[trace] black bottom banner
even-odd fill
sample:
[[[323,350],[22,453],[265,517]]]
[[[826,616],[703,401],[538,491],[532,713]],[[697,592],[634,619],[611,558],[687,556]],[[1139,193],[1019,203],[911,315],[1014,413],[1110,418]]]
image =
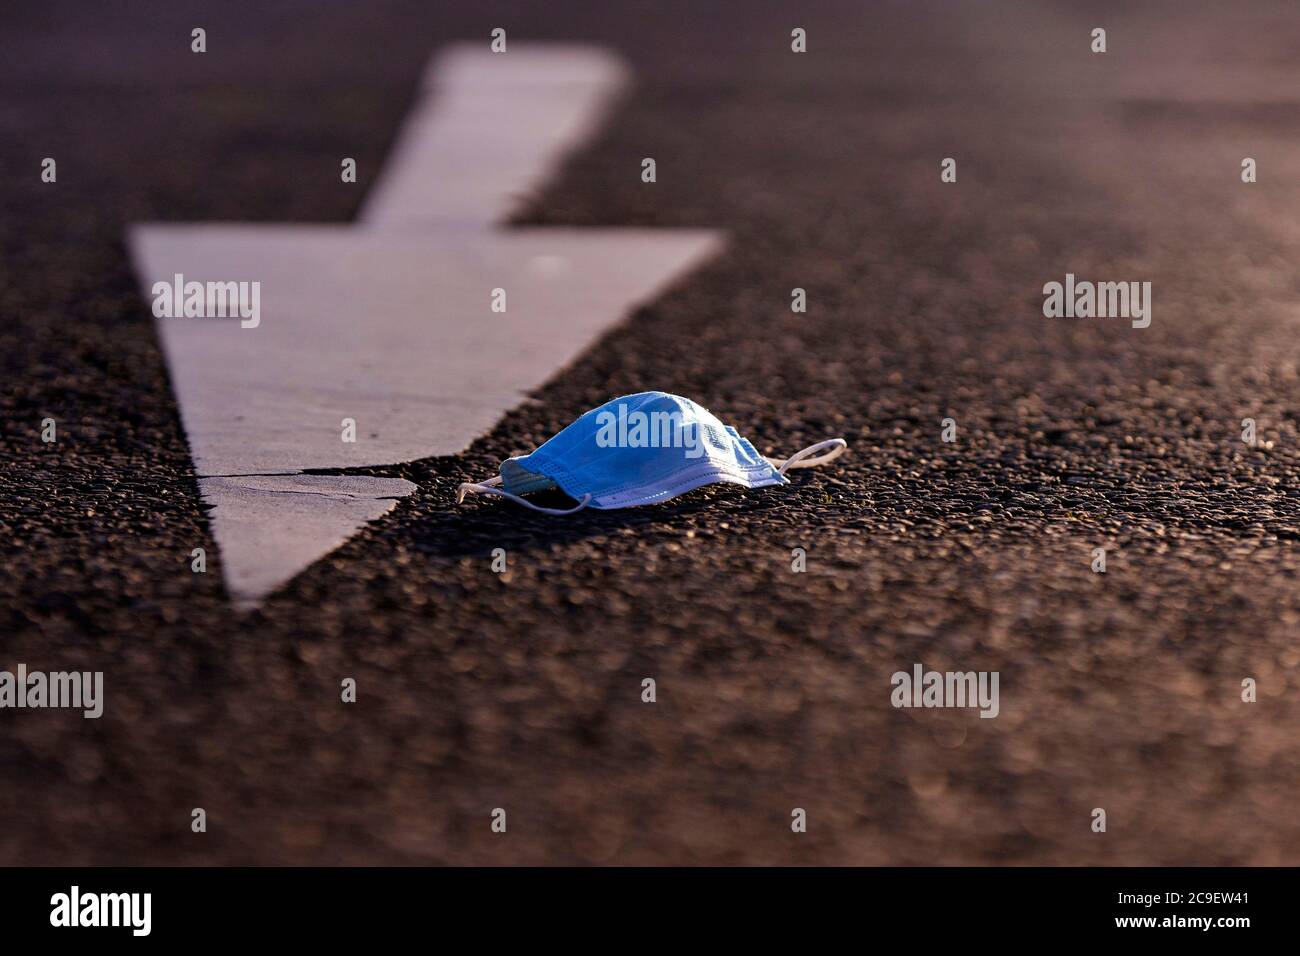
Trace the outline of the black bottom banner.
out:
[[[38,868],[0,870],[0,915],[7,938],[75,936],[78,945],[117,941],[222,944],[281,939],[298,944],[364,942],[475,927],[492,940],[612,940],[608,932],[663,939],[662,933],[723,934],[732,943],[749,935],[767,942],[808,933],[887,931],[921,927],[927,940],[965,939],[1034,940],[1105,936],[1151,942],[1202,939],[1230,945],[1261,929],[1280,930],[1295,886],[1295,869],[1114,868],[698,869],[288,869]]]

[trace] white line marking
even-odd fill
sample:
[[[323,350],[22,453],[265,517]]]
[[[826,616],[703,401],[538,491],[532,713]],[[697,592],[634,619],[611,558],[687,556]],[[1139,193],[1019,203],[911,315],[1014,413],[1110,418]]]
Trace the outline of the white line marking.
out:
[[[239,607],[247,609],[285,580],[285,573],[295,573],[342,544],[353,531],[395,507],[397,499],[415,491],[416,485],[403,479],[344,476],[293,475],[198,479],[203,497],[215,506],[208,517],[221,551],[221,563],[228,589]]]
[[[199,475],[239,475],[386,464],[461,452],[525,396],[577,356],[633,303],[654,297],[665,279],[690,266],[712,247],[708,234],[652,231],[539,229],[432,234],[374,233],[345,226],[151,226],[133,234],[133,249],[145,275],[183,273],[188,281],[253,276],[262,282],[262,321],[257,329],[240,329],[238,319],[159,319],[158,323]],[[567,271],[553,277],[534,266],[543,255],[568,262]],[[490,292],[498,286],[508,289],[506,313],[490,312]],[[340,441],[341,419],[357,421],[357,442]]]
[[[505,55],[457,48],[435,61],[432,90],[421,95],[358,225],[150,224],[130,227],[128,242],[146,296],[156,281],[260,281],[262,322],[242,329],[238,319],[160,318],[158,327],[204,498],[216,506],[212,521],[228,589],[240,604],[255,603],[415,487],[392,479],[346,478],[350,496],[301,493],[315,485],[343,480],[292,475],[304,469],[380,465],[461,452],[534,389],[579,356],[612,324],[721,248],[721,234],[697,230],[500,228],[497,224],[596,123],[597,114],[626,75],[616,59],[601,50],[514,46]],[[507,289],[507,312],[489,311],[493,288]],[[343,418],[356,419],[356,443],[340,441]],[[629,166],[629,181],[639,186],[636,166]],[[275,492],[259,485],[275,474]]]
[[[436,58],[426,72],[420,94],[379,180],[369,195],[360,217],[362,223],[383,228],[445,224],[492,225],[506,218],[520,199],[537,189],[570,149],[594,132],[604,107],[626,83],[628,73],[621,60],[604,50],[576,46],[519,45],[502,54],[493,54],[479,47],[454,46]]]

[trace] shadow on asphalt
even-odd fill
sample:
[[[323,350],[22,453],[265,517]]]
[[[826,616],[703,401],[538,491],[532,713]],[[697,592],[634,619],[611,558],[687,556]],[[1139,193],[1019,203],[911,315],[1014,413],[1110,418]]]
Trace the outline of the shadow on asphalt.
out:
[[[716,524],[766,512],[778,504],[768,496],[736,486],[713,486],[709,494],[700,489],[663,504],[613,510],[585,509],[570,515],[541,515],[508,501],[484,496],[479,502],[467,497],[465,505],[454,505],[454,495],[445,498],[441,487],[431,496],[423,495],[397,517],[397,527],[385,529],[409,539],[420,552],[451,558],[489,555],[495,547],[513,551],[541,550],[585,539],[624,533],[653,534],[657,531],[675,538],[697,526],[711,534]],[[529,498],[541,507],[569,508],[577,503],[560,492],[546,492]],[[719,510],[720,499],[747,494],[752,498],[744,502],[728,501],[724,510]],[[760,489],[779,493],[782,488]]]

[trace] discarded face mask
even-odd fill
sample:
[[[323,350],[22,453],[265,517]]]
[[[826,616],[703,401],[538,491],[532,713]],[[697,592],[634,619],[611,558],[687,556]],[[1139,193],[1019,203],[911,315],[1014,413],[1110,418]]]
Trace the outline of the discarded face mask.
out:
[[[585,508],[612,509],[662,502],[696,488],[718,482],[739,484],[751,489],[788,483],[786,471],[825,464],[842,454],[848,444],[840,437],[817,443],[784,460],[762,457],[750,442],[691,400],[654,390],[616,398],[580,417],[529,455],[513,457],[501,463],[500,475],[480,483],[463,483],[458,487],[457,504],[470,492],[503,496],[534,510],[550,514],[570,514]],[[538,507],[521,496],[556,487],[580,503],[568,509]]]

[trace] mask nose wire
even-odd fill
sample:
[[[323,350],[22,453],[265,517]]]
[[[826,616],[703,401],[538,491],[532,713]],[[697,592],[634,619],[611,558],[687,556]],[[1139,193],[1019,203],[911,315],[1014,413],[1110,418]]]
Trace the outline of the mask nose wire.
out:
[[[817,443],[801,450],[784,460],[772,458],[765,458],[768,462],[777,468],[778,473],[784,476],[787,471],[793,469],[815,467],[828,463],[841,455],[847,448],[847,442],[839,437]],[[827,453],[819,455],[816,454],[823,451]]]
[[[461,504],[468,492],[501,496],[537,512],[554,515],[568,515],[586,508],[592,497],[589,493],[584,495],[579,504],[572,508],[566,509],[547,508],[536,505],[524,498],[501,489],[502,479],[499,475],[480,483],[468,482],[458,485],[456,503]]]

